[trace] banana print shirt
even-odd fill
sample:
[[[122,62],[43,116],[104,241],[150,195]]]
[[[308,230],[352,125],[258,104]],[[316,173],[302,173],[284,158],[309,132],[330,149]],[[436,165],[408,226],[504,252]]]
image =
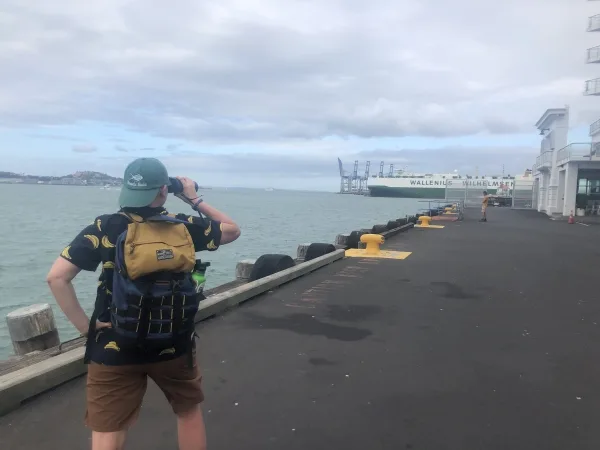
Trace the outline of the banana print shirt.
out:
[[[114,268],[115,244],[118,236],[127,229],[130,220],[121,214],[109,214],[99,216],[89,225],[82,230],[61,252],[61,256],[83,270],[90,271],[95,271],[101,266],[97,289],[96,307],[106,312],[100,314],[98,320],[105,322],[110,321],[108,312],[111,296],[112,277]],[[221,224],[202,217],[176,213],[175,217],[188,222],[186,226],[193,240],[196,252],[207,250],[214,251],[219,248],[221,237]],[[92,361],[108,364],[135,363],[136,355],[123,355],[113,338],[110,329],[104,329],[99,334],[91,356]],[[125,208],[121,211],[134,213],[143,217],[147,217],[158,214],[169,214],[164,208]],[[167,355],[167,359],[178,356],[183,352],[178,349]],[[151,362],[145,357],[141,362]]]

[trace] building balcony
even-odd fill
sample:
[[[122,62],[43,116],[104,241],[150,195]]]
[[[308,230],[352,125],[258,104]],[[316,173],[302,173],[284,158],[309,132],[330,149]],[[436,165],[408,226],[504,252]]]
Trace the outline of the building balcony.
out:
[[[564,147],[558,151],[557,156],[557,165],[561,165],[569,162],[576,161],[588,161],[591,159],[592,143],[573,143]]]
[[[596,143],[592,143],[591,153],[592,157],[596,157],[596,158],[600,157],[600,142],[594,142]]]
[[[589,134],[591,136],[593,136],[599,133],[600,133],[600,119],[599,119],[590,125]]]
[[[552,166],[552,151],[546,151],[541,154],[536,158],[536,162],[535,166],[536,170],[542,172],[540,171],[549,170]]]
[[[593,32],[600,31],[600,14],[598,14],[588,18],[588,22],[587,31],[589,32]]]
[[[599,63],[600,61],[600,46],[598,46],[587,49],[586,54],[586,63]]]
[[[597,79],[588,80],[585,82],[584,95],[600,95],[600,78],[595,78]]]

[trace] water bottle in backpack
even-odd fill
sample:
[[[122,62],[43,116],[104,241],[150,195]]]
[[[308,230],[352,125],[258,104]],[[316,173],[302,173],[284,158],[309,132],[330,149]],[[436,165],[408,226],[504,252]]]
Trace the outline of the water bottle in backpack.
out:
[[[203,263],[199,258],[196,262],[193,273],[192,274],[192,278],[196,284],[196,292],[202,295],[206,281],[206,276],[205,274],[207,269],[210,265],[210,262]]]

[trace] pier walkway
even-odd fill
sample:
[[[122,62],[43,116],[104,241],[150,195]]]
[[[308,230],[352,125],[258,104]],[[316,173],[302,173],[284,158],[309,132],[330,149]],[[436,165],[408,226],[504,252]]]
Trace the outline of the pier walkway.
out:
[[[477,223],[477,211],[469,211],[463,222],[444,223],[445,229],[414,229],[390,239],[386,248],[413,252],[404,260],[347,258],[294,281],[199,326],[200,363],[203,369],[206,400],[204,404],[209,449],[340,449],[557,450],[600,449],[600,286],[598,282],[600,255],[600,228],[553,221],[535,212],[489,208],[489,223]],[[0,419],[0,442],[5,450],[88,449],[89,432],[83,425],[85,378],[80,378],[42,395]],[[131,430],[126,449],[176,449],[176,424],[160,391],[150,382],[140,420]]]

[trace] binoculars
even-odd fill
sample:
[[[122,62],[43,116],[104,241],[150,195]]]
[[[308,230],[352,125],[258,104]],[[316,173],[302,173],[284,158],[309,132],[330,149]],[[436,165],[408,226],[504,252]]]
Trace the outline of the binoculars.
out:
[[[168,192],[176,195],[179,194],[183,192],[183,186],[182,182],[178,179],[173,177],[169,177],[170,185],[169,187],[168,185]],[[199,187],[197,183],[195,183],[195,190],[198,191]]]

